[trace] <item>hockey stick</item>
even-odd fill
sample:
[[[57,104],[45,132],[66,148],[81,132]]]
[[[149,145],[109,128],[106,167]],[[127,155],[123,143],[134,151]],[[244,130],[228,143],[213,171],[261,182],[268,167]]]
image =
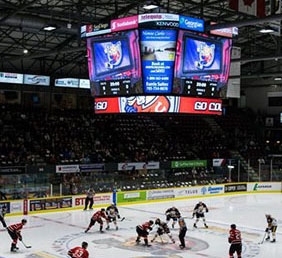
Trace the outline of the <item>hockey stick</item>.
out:
[[[125,217],[122,217],[119,221],[121,222],[125,220]]]
[[[267,233],[266,231],[263,237],[261,242],[259,242],[259,244],[263,244],[264,241],[267,234]]]
[[[21,239],[21,242],[24,246],[26,248],[32,248],[32,246],[30,245],[26,245]]]

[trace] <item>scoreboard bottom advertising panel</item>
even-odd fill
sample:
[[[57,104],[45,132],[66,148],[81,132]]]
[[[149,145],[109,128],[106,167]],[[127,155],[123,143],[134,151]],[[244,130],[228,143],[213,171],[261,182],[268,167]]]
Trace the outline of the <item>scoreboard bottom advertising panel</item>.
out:
[[[125,113],[168,113],[191,114],[216,115],[222,115],[222,99],[202,98],[196,98],[180,96],[147,95],[145,96],[115,97],[96,97],[94,100],[94,109],[96,114],[102,114]]]

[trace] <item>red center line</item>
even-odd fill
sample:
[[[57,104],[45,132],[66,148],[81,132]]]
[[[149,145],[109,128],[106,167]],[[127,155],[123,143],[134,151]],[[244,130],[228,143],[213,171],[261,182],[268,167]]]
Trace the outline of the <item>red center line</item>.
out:
[[[52,222],[55,223],[62,225],[62,224],[65,225],[72,227],[83,229],[85,229],[85,227],[79,226],[76,224],[66,223],[60,220],[51,219],[38,216],[34,216],[34,214],[32,217],[46,221]]]

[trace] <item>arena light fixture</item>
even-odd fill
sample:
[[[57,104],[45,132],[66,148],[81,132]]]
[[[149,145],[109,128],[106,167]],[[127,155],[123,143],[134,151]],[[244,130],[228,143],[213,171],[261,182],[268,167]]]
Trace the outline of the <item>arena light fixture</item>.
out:
[[[143,8],[147,10],[151,10],[157,8],[158,8],[158,6],[153,4],[148,4],[150,5],[144,5]]]
[[[156,3],[157,2],[151,1],[153,2],[150,2],[144,5],[143,8],[143,9],[148,10],[150,10],[155,9],[159,7]]]
[[[274,31],[274,29],[268,26],[263,28],[262,28],[258,31],[261,33],[265,33],[263,34],[268,33],[273,33]]]
[[[53,24],[48,24],[42,28],[44,29],[42,30],[47,31],[52,31],[57,29],[57,25]]]

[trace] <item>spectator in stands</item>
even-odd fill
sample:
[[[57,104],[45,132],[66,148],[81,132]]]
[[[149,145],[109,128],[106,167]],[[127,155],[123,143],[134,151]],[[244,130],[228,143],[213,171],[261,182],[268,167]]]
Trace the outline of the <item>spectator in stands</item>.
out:
[[[0,191],[0,200],[7,200],[6,194],[2,191]]]

